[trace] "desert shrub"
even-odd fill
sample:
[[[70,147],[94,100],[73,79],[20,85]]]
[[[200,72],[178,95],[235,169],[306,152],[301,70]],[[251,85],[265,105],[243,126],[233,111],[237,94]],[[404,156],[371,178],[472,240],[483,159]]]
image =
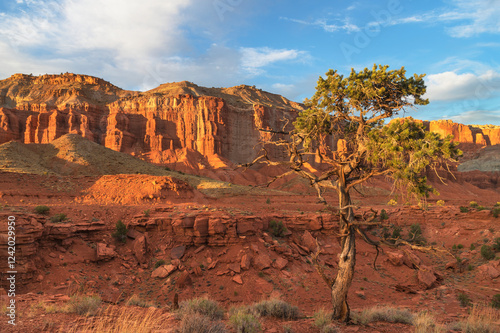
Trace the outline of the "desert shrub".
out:
[[[476,244],[472,243],[471,242],[470,249],[472,251],[476,249]]]
[[[409,242],[412,242],[419,245],[423,245],[426,243],[426,239],[423,237],[421,228],[420,224],[416,223],[418,224],[413,224],[410,226],[409,237]]]
[[[365,309],[360,312],[353,312],[352,317],[354,323],[359,324],[365,325],[371,322],[380,321],[390,322],[394,323],[413,324],[414,316],[409,310],[389,307],[374,307],[372,308]]]
[[[492,247],[485,244],[481,247],[481,248],[480,252],[482,257],[487,260],[491,260],[495,258],[495,253],[492,248]]]
[[[465,213],[469,212],[469,208],[465,206],[460,206],[460,212]]]
[[[165,260],[161,259],[157,261],[156,262],[154,266],[156,268],[157,268],[165,264],[166,263]]]
[[[386,209],[382,209],[380,214],[380,218],[382,221],[385,220],[389,219],[389,215],[388,214],[385,210]]]
[[[269,225],[272,234],[276,237],[283,237],[286,232],[287,232],[287,228],[285,227],[281,221],[270,220]]]
[[[494,208],[492,211],[492,215],[496,218],[498,218],[498,217],[500,214],[500,208],[496,207],[498,208]]]
[[[278,299],[273,298],[269,300],[265,300],[255,304],[251,307],[261,316],[267,316],[284,319],[297,319],[299,315],[299,310],[297,306],[293,306],[286,302]]]
[[[457,296],[457,298],[459,302],[462,307],[467,307],[471,305],[472,304],[471,301],[470,297],[467,294],[463,293],[459,293]]]
[[[57,214],[51,217],[51,222],[55,223],[59,223],[65,221],[67,219],[66,214],[62,213],[58,214]]]
[[[338,328],[332,322],[332,314],[324,309],[320,309],[319,311],[315,312],[313,316],[314,320],[314,326],[316,326],[320,331],[320,333],[335,333],[340,332]]]
[[[97,296],[72,296],[68,304],[67,312],[71,313],[75,313],[81,315],[95,315],[100,306],[102,302],[101,298]]]
[[[193,313],[183,316],[180,324],[179,333],[226,333],[227,331],[223,323],[219,322],[215,322],[211,321],[209,317],[202,315],[198,313]]]
[[[485,210],[487,208],[481,205],[480,205],[475,208],[479,211]]]
[[[126,304],[126,305],[144,307],[147,308],[155,306],[153,304],[142,299],[138,296],[134,294],[128,300]]]
[[[397,205],[397,201],[393,199],[392,199],[386,204],[390,206],[395,206]]]
[[[187,313],[197,313],[208,317],[213,320],[214,319],[222,319],[224,315],[224,311],[219,305],[216,301],[211,300],[207,298],[195,298],[185,301],[181,302],[179,305],[179,312],[181,316]]]
[[[127,238],[127,230],[128,232],[126,225],[120,220],[119,219],[115,226],[115,231],[112,235],[112,237],[119,241],[123,243],[125,243]]]
[[[145,217],[149,217],[150,215],[150,209],[146,209],[148,210],[144,210],[143,213]]]
[[[447,331],[442,327],[443,326],[437,324],[435,320],[435,317],[428,312],[421,312],[421,313],[417,315],[414,319],[413,324],[415,326],[415,330],[414,333],[439,333]]]
[[[392,226],[392,234],[390,229],[386,227],[384,227],[382,231],[383,233],[382,237],[389,242],[393,244],[397,241],[396,240],[401,238],[401,236],[402,228],[398,226]]]
[[[34,210],[37,214],[46,215],[49,213],[50,209],[48,206],[43,205],[39,205],[34,208]]]
[[[495,238],[494,243],[493,242],[492,247],[493,251],[498,252],[500,252],[500,237],[496,237],[498,238]]]
[[[247,307],[242,307],[235,310],[233,310],[231,315],[229,319],[233,327],[237,333],[256,333],[261,331],[261,325],[258,319],[258,315],[252,311]]]
[[[267,198],[266,200],[266,204],[271,204],[271,202],[270,198]]]
[[[500,309],[500,294],[495,294],[492,299],[491,305],[493,308]]]
[[[444,206],[445,205],[445,201],[442,200],[438,200],[436,203],[437,206]]]
[[[463,332],[470,333],[494,333],[499,332],[499,327],[498,323],[500,320],[500,310],[485,306],[480,306],[476,305],[471,310],[468,317],[464,320],[456,324],[457,328]]]
[[[477,202],[476,201],[472,201],[469,203],[470,207],[471,207],[475,208],[479,206]]]

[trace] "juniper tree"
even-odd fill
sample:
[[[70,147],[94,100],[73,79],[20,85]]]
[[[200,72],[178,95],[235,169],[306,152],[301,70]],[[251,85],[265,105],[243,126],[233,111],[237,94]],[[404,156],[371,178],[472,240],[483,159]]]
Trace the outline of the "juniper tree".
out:
[[[384,120],[395,116],[416,105],[428,105],[428,100],[423,98],[426,88],[423,78],[425,74],[406,77],[406,69],[388,70],[388,66],[374,65],[372,69],[366,68],[358,73],[353,69],[349,76],[343,76],[335,70],[328,71],[325,78],[319,78],[314,96],[305,102],[306,110],[300,114],[289,131],[265,130],[274,133],[275,138],[262,143],[262,154],[249,164],[260,163],[286,166],[289,170],[271,181],[295,173],[306,179],[316,189],[321,202],[327,203],[322,194],[326,188],[336,190],[338,197],[339,231],[341,249],[337,274],[333,280],[329,280],[317,265],[318,271],[331,288],[334,320],[349,321],[349,308],[347,302],[347,294],[353,278],[356,259],[356,233],[371,244],[377,246],[380,242],[365,235],[365,226],[375,224],[376,212],[369,218],[355,216],[355,207],[351,199],[351,190],[375,176],[388,175],[410,194],[427,197],[434,189],[426,182],[425,170],[447,160],[452,160],[460,153],[451,141],[451,137],[443,138],[436,134],[425,130],[423,124],[407,120],[393,121],[384,126]],[[290,158],[286,161],[271,160],[266,152],[270,144],[285,150]],[[313,154],[320,159],[323,166],[320,173],[312,173],[306,165]],[[337,140],[337,145],[328,144],[333,137]]]

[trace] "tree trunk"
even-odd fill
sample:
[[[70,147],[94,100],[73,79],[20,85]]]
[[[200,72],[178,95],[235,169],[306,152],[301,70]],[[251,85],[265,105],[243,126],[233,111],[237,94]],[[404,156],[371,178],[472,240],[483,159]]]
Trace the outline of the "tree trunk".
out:
[[[347,301],[347,295],[353,279],[356,258],[355,237],[355,231],[351,224],[354,220],[354,213],[352,207],[345,207],[351,205],[350,195],[346,190],[345,183],[340,178],[339,185],[339,191],[340,221],[340,226],[339,231],[342,236],[341,241],[341,251],[337,275],[332,286],[332,299],[333,311],[332,318],[339,321],[346,322],[350,319],[349,307]]]

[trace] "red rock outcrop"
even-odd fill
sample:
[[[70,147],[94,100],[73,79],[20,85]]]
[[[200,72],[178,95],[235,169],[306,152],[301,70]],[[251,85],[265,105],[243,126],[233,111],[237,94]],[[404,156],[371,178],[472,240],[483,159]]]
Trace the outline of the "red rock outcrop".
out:
[[[215,165],[224,166],[229,162],[238,163],[249,162],[255,155],[253,148],[263,136],[270,135],[258,129],[277,129],[283,119],[294,119],[298,111],[303,109],[300,104],[289,101],[278,95],[267,93],[253,87],[243,86],[228,88],[203,88],[189,82],[166,84],[145,93],[125,91],[103,80],[91,76],[70,74],[36,76],[17,74],[0,82],[0,144],[14,139],[26,143],[49,143],[67,133],[77,134],[117,151],[130,153],[156,163],[169,164],[181,161],[189,163],[189,154],[198,153],[207,159],[207,167]]]
[[[500,126],[486,125],[488,126],[470,125],[466,125],[455,123],[450,120],[440,120],[436,121],[424,122],[430,131],[437,133],[444,137],[451,135],[453,136],[455,142],[464,143],[472,143],[484,146],[487,146],[500,144]]]

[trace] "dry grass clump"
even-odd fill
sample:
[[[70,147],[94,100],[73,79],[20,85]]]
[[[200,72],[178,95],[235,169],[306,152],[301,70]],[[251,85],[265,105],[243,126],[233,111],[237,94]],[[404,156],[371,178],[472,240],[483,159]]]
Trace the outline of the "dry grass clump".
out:
[[[145,309],[137,309],[133,311],[126,307],[110,306],[94,317],[87,317],[85,321],[71,327],[63,327],[59,332],[78,333],[88,333],[92,332],[99,333],[147,333],[169,328],[169,326],[166,321],[170,315],[166,315],[153,308]]]
[[[193,313],[197,313],[208,317],[212,320],[218,319],[222,319],[224,316],[224,311],[219,305],[216,301],[211,300],[207,298],[194,298],[180,303],[178,313],[180,317],[183,317],[187,314]]]
[[[314,326],[316,326],[319,330],[320,328],[320,333],[335,333],[340,332],[338,327],[335,326],[332,322],[332,313],[327,311],[324,309],[320,309],[319,311],[315,312],[313,316],[314,320]]]
[[[71,313],[75,313],[79,315],[92,315],[96,314],[102,302],[101,298],[97,296],[73,296],[68,303],[64,312]]]
[[[436,323],[434,316],[428,312],[420,312],[414,319],[413,324],[415,327],[415,333],[442,333],[446,332],[444,327]]]
[[[371,322],[380,321],[390,322],[394,323],[413,324],[414,319],[414,315],[409,310],[405,309],[401,309],[389,307],[372,307],[374,308],[365,309],[360,312],[356,312],[352,313],[352,318],[355,323],[363,325],[367,324]]]
[[[244,307],[232,308],[230,311],[230,317],[229,319],[233,327],[237,333],[256,333],[261,331],[261,325],[258,319],[259,315],[253,307],[249,306],[242,306]]]
[[[457,323],[454,328],[458,328],[465,333],[491,333],[500,332],[500,310],[489,307],[485,305],[474,305],[468,317],[463,321]]]
[[[202,315],[198,313],[193,313],[184,316],[181,321],[179,329],[179,333],[224,333],[228,332],[222,322],[212,321],[209,317]]]
[[[260,316],[269,316],[277,318],[286,319],[297,319],[299,316],[299,310],[297,306],[294,306],[284,301],[274,298],[268,300],[264,300],[260,302],[253,305],[252,306],[255,310]]]
[[[128,300],[126,304],[127,305],[137,306],[142,307],[154,307],[155,305],[142,299],[136,295],[134,293]]]

